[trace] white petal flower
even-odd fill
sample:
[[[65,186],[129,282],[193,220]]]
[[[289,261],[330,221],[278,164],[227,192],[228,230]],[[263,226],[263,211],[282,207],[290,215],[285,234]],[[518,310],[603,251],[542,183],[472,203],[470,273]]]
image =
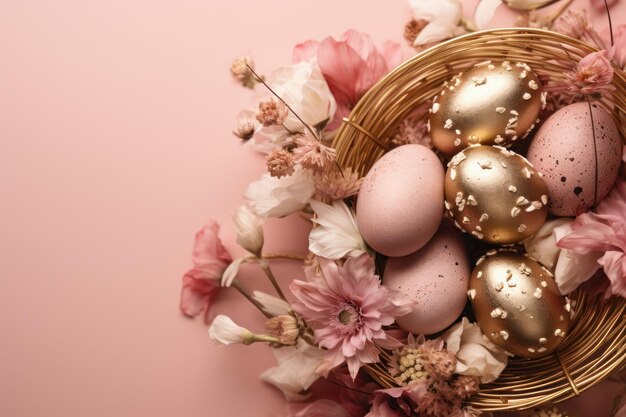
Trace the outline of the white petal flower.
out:
[[[312,175],[308,172],[297,167],[293,175],[279,178],[271,177],[268,172],[262,176],[261,179],[254,182],[249,185],[244,193],[244,197],[254,212],[261,217],[281,217],[303,209],[311,198],[315,190]]]
[[[358,229],[354,213],[342,200],[338,200],[334,201],[332,206],[320,202],[315,200],[310,201],[311,206],[317,215],[312,221],[319,225],[313,229],[309,236],[309,250],[315,254],[324,258],[331,259],[339,259],[346,256],[355,257],[367,252],[367,246]]]
[[[223,287],[229,287],[235,279],[239,269],[240,265],[245,261],[249,259],[248,257],[240,257],[242,258],[235,259],[225,270],[222,276],[221,285]]]
[[[253,338],[253,334],[248,330],[238,325],[231,319],[227,316],[223,315],[216,316],[208,330],[210,338],[219,344],[227,345],[231,344],[242,343],[248,344]]]
[[[573,220],[568,218],[560,218],[546,222],[534,236],[524,242],[525,248],[528,254],[547,268],[552,271],[554,271],[561,249],[556,246],[556,238],[554,234],[554,229],[557,227],[572,223]]]
[[[476,323],[470,323],[468,319],[464,317],[461,322],[453,326],[442,336],[446,343],[447,350],[455,354],[457,359],[455,373],[463,375],[467,375],[480,377],[481,383],[488,383],[497,379],[508,363],[508,359],[504,351],[488,340],[483,335],[480,329]]]
[[[288,302],[282,299],[265,293],[260,291],[253,291],[253,298],[260,303],[263,307],[263,311],[273,316],[277,316],[289,314],[291,307]]]
[[[555,281],[562,295],[566,295],[572,292],[580,285],[593,276],[600,267],[598,260],[605,253],[592,251],[587,254],[581,255],[575,253],[571,250],[565,249],[561,249],[554,271]],[[572,231],[572,224],[568,223],[555,228],[554,235],[557,242]]]
[[[262,226],[262,220],[246,205],[241,205],[237,210],[233,218],[237,233],[237,244],[258,257],[260,257],[264,242],[264,238]]]
[[[307,399],[310,394],[302,393],[307,389],[320,377],[314,372],[320,365],[325,354],[323,350],[313,346],[303,340],[299,339],[296,346],[290,346],[272,349],[279,365],[266,371],[260,376],[263,380],[275,386],[281,390],[288,401],[302,401]]]
[[[429,22],[418,35],[414,41],[414,45],[419,46],[441,41],[458,35],[463,32],[460,26],[462,14],[462,2],[459,0],[410,0],[410,4],[413,10],[413,14],[416,19],[422,19]]]
[[[481,0],[477,6],[474,12],[474,23],[478,29],[485,29],[493,17],[497,8],[502,4],[502,0]]]

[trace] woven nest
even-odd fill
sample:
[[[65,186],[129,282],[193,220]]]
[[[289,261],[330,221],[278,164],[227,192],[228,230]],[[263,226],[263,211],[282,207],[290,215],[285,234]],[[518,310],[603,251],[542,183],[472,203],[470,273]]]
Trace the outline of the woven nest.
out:
[[[438,94],[443,83],[459,72],[485,60],[505,60],[526,62],[542,77],[549,76],[551,82],[563,79],[563,73],[572,69],[571,63],[596,50],[591,46],[572,38],[550,31],[522,28],[481,31],[466,35],[435,46],[415,56],[382,79],[361,99],[339,130],[334,141],[339,163],[342,167],[350,167],[364,176],[377,159],[392,147],[391,142],[399,122],[405,117]],[[570,296],[577,301],[574,318],[568,335],[556,353],[537,359],[513,358],[498,380],[490,384],[481,386],[481,391],[470,400],[470,405],[483,411],[519,410],[560,402],[572,397],[593,386],[615,372],[626,368],[626,300],[615,297],[605,302],[598,298],[588,299],[581,290]],[[599,103],[615,116],[622,138],[626,137],[626,76],[622,70],[615,68],[614,90],[605,95]],[[387,374],[385,354],[381,363],[369,366],[368,371],[382,386],[391,387],[397,384]]]

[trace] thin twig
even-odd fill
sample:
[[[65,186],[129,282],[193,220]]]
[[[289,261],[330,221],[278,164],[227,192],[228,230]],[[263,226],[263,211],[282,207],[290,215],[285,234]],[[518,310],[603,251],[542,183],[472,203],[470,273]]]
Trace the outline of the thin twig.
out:
[[[261,83],[277,98],[286,106],[289,110],[304,126],[313,136],[315,138],[319,141],[321,140],[315,133],[311,127],[292,109],[290,105],[277,94],[247,63],[246,66],[257,79]]]
[[[245,287],[236,280],[234,280],[230,286],[236,289],[247,299],[256,307],[268,318],[272,318],[272,315],[264,311],[263,306],[263,305],[256,300],[249,292]]]
[[[285,253],[268,253],[262,255],[262,258],[267,259],[284,259],[301,261],[305,261],[307,257],[300,255],[291,254]]]
[[[587,103],[588,103],[591,120],[592,133],[593,139],[594,150],[595,164],[595,171],[594,194],[594,207],[597,203],[597,198],[598,178],[599,174],[598,173],[598,159],[596,139],[596,135],[592,110],[592,106],[589,97],[587,97]]]
[[[614,37],[613,33],[612,22],[608,4],[607,1],[608,0],[604,0],[605,8],[607,13],[609,29],[611,45],[612,48],[614,45]]]
[[[261,259],[259,263],[260,267],[267,276],[278,294],[280,298],[281,298],[286,301],[286,298],[271,269],[269,265],[266,261],[265,259]]]

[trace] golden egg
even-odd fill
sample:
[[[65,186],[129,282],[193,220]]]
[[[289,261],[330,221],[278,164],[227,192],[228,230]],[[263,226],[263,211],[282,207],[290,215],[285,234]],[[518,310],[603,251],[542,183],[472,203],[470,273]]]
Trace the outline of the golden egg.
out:
[[[547,216],[548,190],[541,176],[525,158],[502,147],[474,145],[455,155],[449,163],[444,182],[445,206],[449,214],[460,229],[472,234],[476,238],[492,244],[507,244],[520,242],[536,233],[545,222]]]
[[[538,117],[541,110],[545,105],[545,93],[536,74],[524,63],[486,61],[467,71],[459,74],[444,84],[444,88],[434,100],[430,113],[429,124],[431,138],[434,146],[447,156],[451,156],[472,144],[493,144],[508,146],[520,138],[525,138],[539,121]]]
[[[468,292],[475,317],[483,333],[494,343],[513,355],[528,358],[534,358],[546,355],[554,351],[560,345],[568,331],[571,317],[571,304],[569,299],[560,294],[552,275],[548,270],[526,254],[505,249],[500,251],[492,250],[478,260],[470,279],[470,288]]]

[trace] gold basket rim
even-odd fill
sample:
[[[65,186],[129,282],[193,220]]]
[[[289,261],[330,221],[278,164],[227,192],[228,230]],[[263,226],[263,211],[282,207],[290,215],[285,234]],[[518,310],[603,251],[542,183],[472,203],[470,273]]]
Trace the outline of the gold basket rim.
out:
[[[626,368],[626,299],[614,297],[602,305],[599,298],[588,299],[582,291],[576,291],[573,296],[579,303],[580,314],[575,318],[575,322],[582,322],[586,326],[597,326],[598,322],[612,328],[604,334],[592,339],[597,345],[595,349],[581,356],[575,352],[557,353],[533,360],[512,359],[503,375],[503,381],[481,386],[481,391],[468,402],[471,406],[484,411],[522,410],[548,403],[557,403],[577,395],[609,376],[613,372]],[[490,47],[499,41],[506,43],[515,42],[511,37],[525,35],[525,42],[547,42],[546,38],[559,45],[569,58],[569,52],[578,52],[578,57],[599,50],[581,41],[553,31],[543,29],[507,27],[484,30],[463,35],[446,41],[422,51],[401,64],[371,87],[342,122],[333,142],[333,147],[337,149],[338,160],[341,166],[351,166],[346,162],[352,152],[359,152],[358,146],[369,146],[369,153],[378,154],[372,160],[376,160],[389,149],[380,133],[388,133],[393,124],[407,114],[401,114],[381,128],[372,129],[367,117],[375,111],[367,112],[368,108],[379,105],[389,91],[388,85],[405,72],[409,72],[434,55],[465,42],[489,42]],[[623,71],[614,65],[615,73],[613,83],[620,87],[613,99],[611,112],[616,116],[621,135],[625,139],[626,123],[623,117],[626,107],[626,77]],[[544,377],[535,375],[527,379],[516,373],[509,375],[505,373],[513,366],[521,366],[539,373],[544,367],[557,373]],[[615,353],[609,366],[600,367],[592,366],[604,358],[605,352],[600,352],[601,343],[608,343]],[[581,336],[571,332],[564,342],[568,346],[581,347],[581,340],[572,340]],[[361,176],[365,174],[371,165],[371,160],[358,159]],[[593,318],[579,316],[591,306],[598,307],[599,311]],[[535,397],[527,394],[528,384],[535,384],[537,393]],[[375,378],[382,368],[372,365],[369,372]],[[366,141],[356,142],[356,135],[364,136]],[[537,48],[529,44],[524,48]],[[594,355],[600,355],[600,359],[593,359]],[[453,74],[448,70],[446,78]],[[522,394],[515,393],[520,387]],[[505,39],[492,39],[498,36]],[[493,59],[506,59],[501,56]]]

